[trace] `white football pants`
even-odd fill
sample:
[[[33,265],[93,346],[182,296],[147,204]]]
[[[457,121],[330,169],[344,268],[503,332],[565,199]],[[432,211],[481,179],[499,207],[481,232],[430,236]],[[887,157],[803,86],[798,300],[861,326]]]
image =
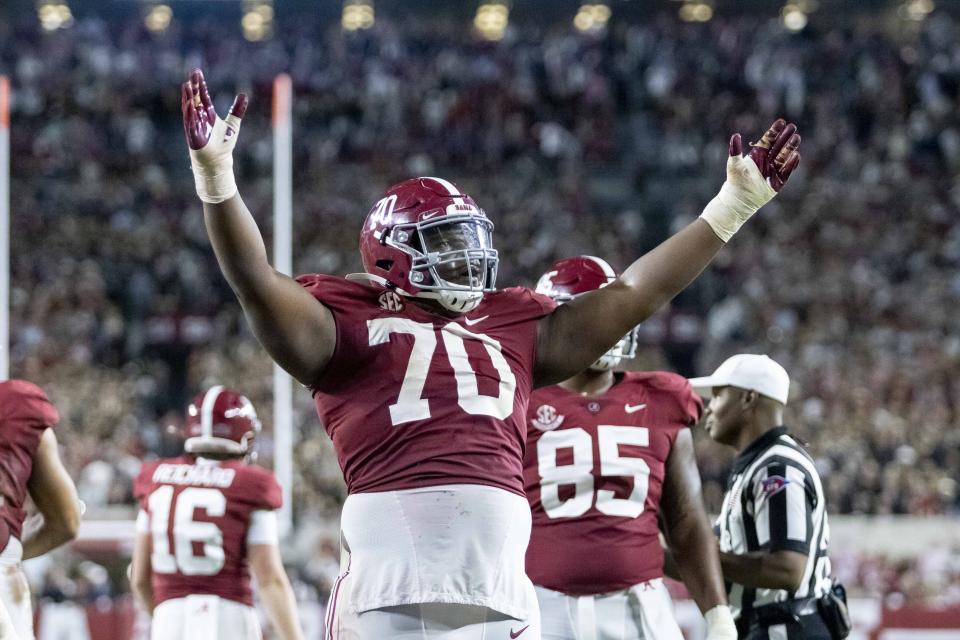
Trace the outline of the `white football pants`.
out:
[[[683,640],[683,635],[673,615],[673,604],[662,579],[655,579],[621,591],[589,596],[574,596],[536,586],[536,590],[541,612],[542,640]]]
[[[151,626],[151,640],[262,640],[261,632],[254,609],[240,603],[212,595],[192,595],[182,598],[177,598],[165,601],[155,608]]]
[[[4,611],[0,613],[0,639],[34,640],[32,608],[29,585],[19,563],[11,565],[7,564],[0,566],[0,606]]]
[[[422,603],[375,609],[356,614],[334,611],[328,614],[328,629],[324,640],[453,640],[541,640],[538,614],[534,611],[527,620],[518,620],[483,606],[442,603]]]

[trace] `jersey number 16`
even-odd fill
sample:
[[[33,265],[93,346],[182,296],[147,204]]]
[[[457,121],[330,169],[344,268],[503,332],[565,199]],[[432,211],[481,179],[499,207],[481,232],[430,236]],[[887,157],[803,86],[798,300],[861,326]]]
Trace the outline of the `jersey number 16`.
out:
[[[222,531],[215,523],[194,521],[194,509],[203,509],[209,517],[223,517],[226,512],[226,498],[220,490],[211,488],[188,487],[175,496],[173,486],[166,485],[155,489],[148,499],[153,547],[151,557],[152,570],[158,573],[208,576],[218,574],[225,562]],[[195,554],[194,544],[202,544],[202,554]],[[171,538],[173,543],[173,552],[171,552]]]

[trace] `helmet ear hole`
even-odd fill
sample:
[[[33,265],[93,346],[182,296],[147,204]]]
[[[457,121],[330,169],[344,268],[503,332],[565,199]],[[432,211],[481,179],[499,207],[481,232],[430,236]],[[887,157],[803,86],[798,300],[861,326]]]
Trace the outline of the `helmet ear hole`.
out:
[[[394,261],[385,259],[381,259],[376,261],[375,266],[380,269],[388,271],[393,267]]]

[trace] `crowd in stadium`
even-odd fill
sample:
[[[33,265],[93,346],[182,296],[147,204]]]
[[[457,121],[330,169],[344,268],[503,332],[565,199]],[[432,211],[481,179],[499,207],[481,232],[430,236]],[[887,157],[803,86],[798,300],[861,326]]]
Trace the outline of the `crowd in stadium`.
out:
[[[409,175],[442,175],[465,187],[493,218],[502,259],[498,285],[531,284],[553,259],[583,253],[597,254],[619,268],[699,213],[721,181],[728,134],[757,132],[780,113],[802,124],[804,157],[793,186],[752,221],[701,280],[643,327],[639,366],[700,374],[737,351],[766,352],[785,365],[795,383],[787,418],[819,462],[832,513],[923,515],[960,512],[960,382],[950,374],[960,360],[960,327],[952,312],[960,295],[960,190],[950,177],[960,168],[960,25],[937,13],[920,27],[894,34],[864,22],[813,37],[785,32],[778,23],[738,17],[692,26],[667,17],[648,25],[618,25],[602,36],[577,34],[564,24],[552,29],[520,27],[499,45],[476,44],[458,27],[421,28],[381,20],[373,31],[351,35],[304,21],[282,26],[286,42],[245,43],[232,25],[205,22],[152,35],[138,22],[79,21],[70,29],[44,34],[35,23],[0,24],[0,66],[15,82],[12,137],[12,372],[44,386],[64,417],[59,436],[82,497],[92,509],[133,504],[130,482],[144,456],[175,454],[184,405],[196,390],[217,380],[244,390],[267,422],[260,458],[270,463],[270,363],[249,332],[208,246],[179,124],[178,86],[187,70],[201,62],[222,109],[239,89],[253,97],[237,154],[240,191],[270,237],[271,186],[270,89],[275,73],[290,72],[295,86],[295,271],[342,274],[360,269],[356,247],[360,221],[385,187]],[[300,522],[334,523],[343,491],[338,468],[306,392],[297,392],[296,509]],[[699,443],[708,509],[717,510],[730,455],[704,439]],[[311,551],[330,543],[323,537],[299,542]],[[255,49],[261,62],[254,68],[242,62]],[[332,548],[316,564],[337,561]]]

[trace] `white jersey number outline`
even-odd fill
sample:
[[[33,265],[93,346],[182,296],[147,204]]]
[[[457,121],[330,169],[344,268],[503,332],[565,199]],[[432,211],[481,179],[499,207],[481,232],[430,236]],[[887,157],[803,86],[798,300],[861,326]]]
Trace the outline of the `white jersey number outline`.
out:
[[[226,496],[218,489],[193,487],[187,488],[175,496],[173,486],[167,485],[158,488],[149,495],[148,502],[153,547],[151,557],[152,570],[158,573],[209,576],[219,573],[225,563],[222,532],[216,524],[209,522],[200,522],[193,519],[195,509],[204,509],[208,517],[222,517],[226,512]],[[203,555],[196,555],[193,550],[194,543],[203,543]],[[173,538],[174,554],[170,549],[170,532]],[[172,531],[170,525],[170,511],[174,511]]]
[[[504,419],[513,413],[516,378],[503,354],[500,342],[484,334],[474,333],[451,321],[439,330],[451,366],[455,375],[459,405],[467,414],[491,416],[500,419]],[[431,417],[429,401],[422,396],[430,366],[437,346],[437,332],[431,324],[416,322],[407,318],[391,317],[367,320],[369,345],[374,346],[389,343],[392,334],[405,334],[413,336],[413,345],[397,401],[389,406],[392,426]],[[475,340],[482,344],[500,378],[497,396],[479,394],[477,373],[469,363],[465,340]]]
[[[598,425],[597,438],[601,476],[633,476],[633,490],[628,498],[616,498],[614,491],[604,489],[594,490],[594,462],[592,438],[587,431],[579,427],[545,432],[537,442],[538,471],[541,479],[541,504],[549,518],[578,517],[587,512],[593,504],[604,515],[637,518],[644,510],[648,489],[650,468],[643,458],[622,456],[619,451],[620,444],[649,447],[649,431],[647,427],[604,425]],[[571,448],[573,455],[573,463],[562,465],[556,463],[557,450]],[[559,499],[560,485],[574,485],[574,495],[566,500]]]

